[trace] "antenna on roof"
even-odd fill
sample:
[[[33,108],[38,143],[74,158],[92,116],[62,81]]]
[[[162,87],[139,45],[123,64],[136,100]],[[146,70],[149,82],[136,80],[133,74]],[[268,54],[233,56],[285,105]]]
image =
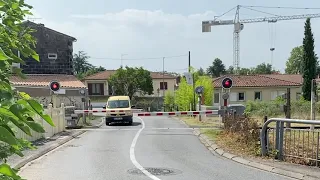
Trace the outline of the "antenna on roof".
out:
[[[28,20],[33,22],[38,19],[42,19],[43,18],[30,17],[31,16],[27,17],[27,21]]]

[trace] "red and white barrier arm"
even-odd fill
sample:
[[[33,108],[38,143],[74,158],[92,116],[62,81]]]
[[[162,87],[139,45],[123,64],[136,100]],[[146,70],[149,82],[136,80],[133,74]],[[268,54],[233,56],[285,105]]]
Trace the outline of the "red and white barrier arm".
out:
[[[104,109],[100,110],[75,110],[75,114],[90,113],[88,114],[93,113],[102,113],[113,112],[117,113],[118,112],[131,112],[135,113],[143,111],[141,110],[143,109],[139,109],[123,110],[107,110]]]
[[[169,112],[149,112],[137,113],[136,116],[168,116],[185,115],[219,115],[219,111],[217,110],[208,110],[206,111],[185,111]]]

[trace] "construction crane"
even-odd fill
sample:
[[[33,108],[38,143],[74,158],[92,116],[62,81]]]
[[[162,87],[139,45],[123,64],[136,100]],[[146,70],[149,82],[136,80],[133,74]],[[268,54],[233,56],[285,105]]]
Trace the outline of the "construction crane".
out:
[[[216,18],[213,20],[202,21],[202,32],[211,32],[211,26],[230,25],[234,25],[233,40],[233,64],[236,75],[239,71],[240,55],[240,33],[243,29],[245,23],[254,23],[265,22],[274,23],[278,21],[289,20],[301,19],[310,18],[318,18],[320,17],[320,13],[314,14],[305,14],[286,16],[278,16],[258,18],[246,19],[240,19],[240,5],[239,5],[234,8],[228,11],[227,13],[236,8],[236,12],[234,20],[219,20]],[[270,51],[275,51],[274,47],[270,47]],[[303,9],[313,9],[311,8],[300,8]],[[223,15],[226,14],[225,12]]]

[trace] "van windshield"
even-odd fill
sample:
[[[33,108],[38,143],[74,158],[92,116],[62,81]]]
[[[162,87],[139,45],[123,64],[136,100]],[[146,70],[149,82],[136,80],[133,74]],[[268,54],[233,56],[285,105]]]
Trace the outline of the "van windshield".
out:
[[[111,109],[114,108],[129,108],[129,101],[127,100],[110,100],[112,101],[108,101],[107,108]]]

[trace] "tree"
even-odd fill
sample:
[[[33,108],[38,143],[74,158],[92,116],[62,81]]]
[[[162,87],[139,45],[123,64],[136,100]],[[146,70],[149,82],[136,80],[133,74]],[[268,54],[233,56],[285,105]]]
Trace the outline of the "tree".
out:
[[[203,97],[204,95],[204,104],[207,106],[212,106],[213,100],[213,94],[214,90],[212,80],[210,77],[204,76],[200,76],[196,83],[196,86],[203,86],[204,88]]]
[[[275,71],[272,70],[272,65],[270,64],[263,63],[258,65],[253,69],[253,73],[256,74],[271,74]]]
[[[39,62],[39,55],[34,51],[36,42],[31,33],[35,31],[24,25],[23,21],[26,15],[33,15],[29,10],[33,7],[32,6],[25,4],[23,0],[1,0],[0,3],[1,24],[0,29],[1,33],[0,38],[0,120],[0,179],[12,179],[17,180],[22,178],[6,163],[6,161],[9,155],[16,154],[23,157],[22,150],[26,147],[32,148],[31,143],[23,139],[20,139],[15,136],[15,131],[11,128],[15,126],[31,137],[31,131],[34,131],[44,133],[44,128],[32,118],[37,114],[51,125],[54,126],[52,119],[44,113],[42,106],[35,100],[25,93],[15,90],[11,85],[9,79],[12,73],[22,77],[21,68],[11,68],[13,63],[17,63],[26,64],[15,52],[19,51],[23,58],[32,58]]]
[[[303,70],[302,66],[303,64],[303,54],[304,52],[302,44],[301,46],[294,47],[291,52],[290,55],[289,59],[287,60],[286,65],[285,73],[290,74],[302,74]]]
[[[230,67],[226,70],[226,74],[234,74],[234,67],[232,66],[228,66]]]
[[[251,68],[240,68],[239,71],[239,75],[246,75],[253,74],[254,69],[253,68],[249,69]]]
[[[82,80],[83,79],[88,76],[101,72],[105,71],[107,70],[103,67],[102,66],[96,67],[93,66],[92,68],[87,71],[83,73],[78,74],[76,75],[78,79]]]
[[[317,65],[318,65],[316,57],[314,50],[314,41],[313,34],[311,29],[311,25],[310,18],[308,18],[305,23],[305,30],[304,34],[305,36],[303,40],[303,51],[304,49],[303,56],[303,66],[302,64],[303,70],[303,80],[304,78],[302,90],[303,92],[303,98],[306,100],[310,101],[311,99],[311,82],[316,76]],[[316,87],[314,87],[313,91],[315,91]]]
[[[193,86],[188,84],[185,78],[182,78],[178,89],[175,94],[175,104],[179,106],[179,110],[189,110],[190,108],[190,104],[193,104],[193,97],[194,93]],[[198,86],[203,86],[204,88],[204,94],[205,104],[209,106],[213,105],[212,104],[213,96],[213,89],[212,80],[210,77],[204,76],[199,76],[199,72],[194,71],[194,67],[193,69],[191,66],[190,71],[193,75],[194,74],[195,79],[194,77],[195,85]]]
[[[170,111],[172,111],[172,109],[174,106],[174,95],[171,91],[167,91],[165,94],[164,100],[165,110]]]
[[[139,92],[143,95],[147,94],[150,95],[153,93],[153,83],[152,78],[150,72],[142,68],[143,67],[137,68],[133,68],[126,66],[125,69],[121,67],[110,77],[109,81],[110,85],[114,87],[116,95],[126,95],[132,98],[135,94]]]
[[[205,74],[204,70],[202,70],[204,69],[200,67],[198,71],[198,73],[200,76],[204,76]]]
[[[79,51],[78,54],[74,54],[73,61],[73,66],[74,72],[76,75],[84,73],[94,68],[94,66],[88,62],[89,57],[90,58],[85,52],[81,51]]]
[[[207,70],[207,74],[211,75],[211,77],[221,77],[219,76],[225,74],[226,70],[225,71],[225,66],[222,61],[218,58],[216,58],[212,63],[211,67],[210,65],[209,68]]]

